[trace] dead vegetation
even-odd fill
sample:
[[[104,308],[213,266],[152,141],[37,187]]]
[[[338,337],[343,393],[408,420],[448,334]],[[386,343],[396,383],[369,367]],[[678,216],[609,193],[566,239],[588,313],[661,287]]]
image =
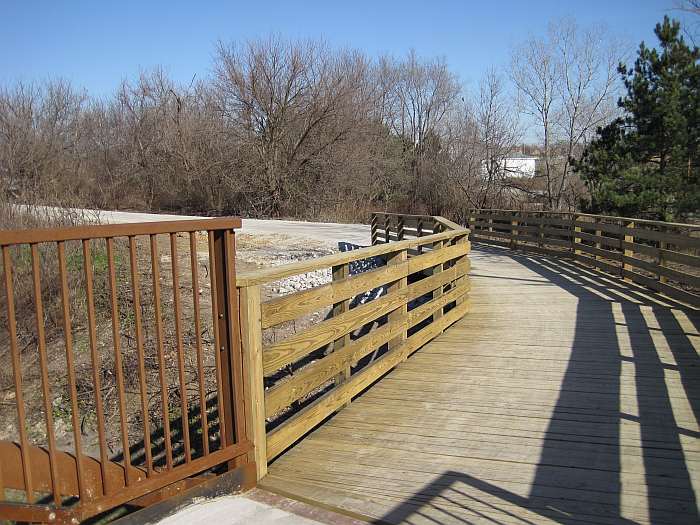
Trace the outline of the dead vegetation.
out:
[[[375,209],[447,214],[460,220],[468,207],[572,209],[586,193],[568,163],[599,125],[610,119],[615,96],[609,68],[618,62],[603,34],[562,23],[553,26],[546,38],[525,42],[514,56],[511,77],[490,71],[474,87],[462,84],[443,58],[426,59],[411,51],[402,57],[372,57],[354,49],[336,50],[321,41],[269,37],[242,43],[220,43],[215,51],[211,75],[182,86],[157,69],[122,84],[111,97],[97,99],[63,81],[0,86],[0,193],[16,203],[37,195],[46,204],[81,204],[89,208],[154,210],[260,217],[284,217],[359,222]],[[544,169],[527,181],[503,170],[503,158],[525,153],[542,157]],[[533,119],[536,132],[545,138],[544,143],[524,146],[524,124]],[[540,120],[537,108],[547,113]],[[544,73],[537,66],[547,63]]]

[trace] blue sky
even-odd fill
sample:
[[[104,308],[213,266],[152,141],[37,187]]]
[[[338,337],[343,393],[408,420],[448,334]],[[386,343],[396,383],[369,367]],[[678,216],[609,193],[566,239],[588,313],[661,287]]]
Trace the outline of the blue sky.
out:
[[[549,20],[570,16],[583,25],[603,22],[612,33],[636,47],[640,41],[654,42],[653,25],[667,13],[673,14],[674,0],[637,0],[423,1],[293,1],[154,1],[1,0],[0,5],[0,85],[20,80],[30,81],[61,77],[99,96],[109,95],[123,78],[132,78],[141,71],[160,65],[176,79],[183,82],[209,74],[216,42],[248,39],[274,32],[291,37],[323,37],[333,46],[359,48],[372,55],[383,53],[402,55],[412,47],[422,56],[443,56],[467,86],[473,85],[489,66],[505,67],[512,46],[532,34],[543,34]]]

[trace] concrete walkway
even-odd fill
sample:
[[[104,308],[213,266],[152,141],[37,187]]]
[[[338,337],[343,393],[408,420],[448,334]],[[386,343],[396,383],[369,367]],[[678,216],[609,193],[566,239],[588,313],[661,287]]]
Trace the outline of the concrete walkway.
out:
[[[302,239],[311,239],[336,244],[340,242],[348,242],[363,245],[368,245],[370,241],[370,229],[369,225],[354,224],[326,223],[282,220],[244,219],[241,233],[252,234],[281,234]],[[110,224],[202,219],[208,217],[133,212],[94,210],[76,210],[85,214],[88,218],[94,217],[101,222]],[[33,212],[37,210],[50,216],[57,208],[49,207],[36,207]]]
[[[361,522],[347,516],[335,513],[320,507],[312,506],[299,501],[290,499],[259,489],[255,489],[240,495],[225,496],[196,502],[157,522],[158,525],[253,525],[365,525],[365,522]]]

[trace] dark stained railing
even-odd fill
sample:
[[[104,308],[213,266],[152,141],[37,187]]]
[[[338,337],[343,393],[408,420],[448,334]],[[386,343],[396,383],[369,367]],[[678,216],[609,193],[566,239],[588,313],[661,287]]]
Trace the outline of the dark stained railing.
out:
[[[4,304],[0,314],[8,337],[0,342],[0,354],[7,369],[0,377],[0,390],[11,403],[2,403],[2,418],[17,424],[0,442],[0,520],[66,522],[84,519],[127,502],[139,506],[139,500],[178,482],[194,483],[191,477],[223,464],[232,467],[246,465],[253,447],[246,434],[243,374],[235,278],[235,228],[240,228],[240,218],[224,218],[0,232]]]

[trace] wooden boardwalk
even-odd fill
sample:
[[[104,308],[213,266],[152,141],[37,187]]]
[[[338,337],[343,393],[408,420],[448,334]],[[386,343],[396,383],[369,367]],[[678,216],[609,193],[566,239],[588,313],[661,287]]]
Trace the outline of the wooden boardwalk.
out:
[[[698,523],[698,501],[700,494],[700,436],[698,424],[700,404],[700,316],[635,286],[567,261],[475,246],[472,253],[471,313],[419,351],[271,464],[261,486],[383,523],[437,524],[468,523]]]

